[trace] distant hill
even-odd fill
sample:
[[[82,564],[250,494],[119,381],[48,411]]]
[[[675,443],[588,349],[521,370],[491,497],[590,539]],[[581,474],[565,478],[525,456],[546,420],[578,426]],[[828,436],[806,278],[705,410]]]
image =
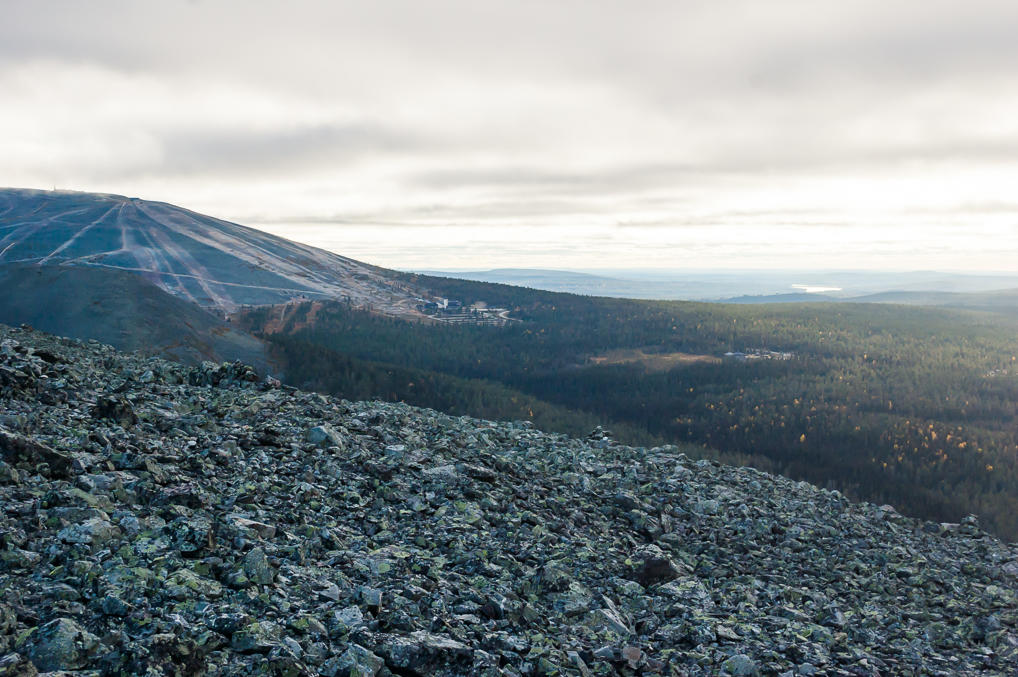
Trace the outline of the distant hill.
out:
[[[927,292],[968,293],[992,293],[1018,287],[1018,276],[1002,274],[968,274],[925,271],[899,272],[853,271],[751,270],[731,270],[715,271],[677,268],[668,270],[606,270],[572,271],[510,268],[481,271],[423,271],[422,274],[593,296],[655,300],[691,300],[739,303],[779,303],[848,300],[868,302],[867,296],[894,292],[917,293],[915,297],[903,296],[899,303],[927,305],[921,301]],[[884,302],[876,297],[872,302]]]
[[[537,269],[520,269],[506,268],[483,271],[448,272],[436,271],[425,271],[421,274],[524,287],[549,291],[598,296],[636,298],[655,298],[663,294],[667,296],[671,293],[670,289],[639,281],[628,280],[579,272]]]
[[[787,294],[763,295],[747,295],[725,299],[723,303],[744,304],[800,303],[831,302],[842,300],[827,295],[816,293],[789,293]]]
[[[369,305],[395,314],[413,307],[413,296],[404,286],[394,283],[389,271],[227,221],[203,215],[173,205],[108,194],[0,188],[0,264],[33,263],[50,266],[84,266],[123,270],[144,276],[166,292],[224,314],[241,306],[275,304],[301,297],[349,299],[357,305]]]
[[[1018,289],[1004,289],[999,291],[968,293],[899,291],[893,291],[859,297],[851,300],[857,302],[932,306],[993,312],[1018,316]]]
[[[810,303],[861,303],[924,306],[990,312],[1006,315],[1018,316],[1018,289],[1003,289],[994,291],[973,292],[911,291],[897,290],[865,295],[840,298],[828,294],[812,293],[797,293],[734,297],[722,300],[724,303],[741,304]]]

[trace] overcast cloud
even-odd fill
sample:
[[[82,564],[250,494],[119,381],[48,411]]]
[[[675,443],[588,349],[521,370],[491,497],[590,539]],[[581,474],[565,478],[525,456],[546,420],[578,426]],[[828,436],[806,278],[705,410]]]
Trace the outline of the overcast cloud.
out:
[[[95,190],[165,200],[385,265],[406,268],[560,267],[740,267],[925,268],[1018,271],[1018,39],[1018,2],[940,0],[821,2],[802,0],[610,2],[568,0],[343,2],[212,0],[185,2],[0,0],[0,185]]]

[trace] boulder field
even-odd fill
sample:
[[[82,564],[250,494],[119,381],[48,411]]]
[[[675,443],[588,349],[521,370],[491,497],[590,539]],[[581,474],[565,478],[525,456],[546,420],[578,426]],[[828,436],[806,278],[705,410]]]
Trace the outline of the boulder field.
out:
[[[237,363],[190,367],[23,329],[0,328],[0,674],[264,675],[1015,675],[1018,669],[1018,549],[983,533],[973,517],[943,525],[910,519],[885,506],[851,502],[839,493],[752,470],[690,458],[676,447],[634,448],[617,444],[600,428],[585,440],[537,431],[527,422],[490,422],[384,402],[351,402],[295,390]]]

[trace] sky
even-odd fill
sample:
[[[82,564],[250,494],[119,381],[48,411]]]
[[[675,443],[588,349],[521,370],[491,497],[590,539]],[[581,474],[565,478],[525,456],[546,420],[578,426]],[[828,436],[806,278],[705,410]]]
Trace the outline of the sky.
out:
[[[871,0],[736,0],[611,2],[598,0],[401,0],[397,1],[131,0],[0,0],[0,186],[109,192],[166,201],[381,265],[403,269],[565,268],[969,270],[1018,272],[1018,3],[1011,1]]]

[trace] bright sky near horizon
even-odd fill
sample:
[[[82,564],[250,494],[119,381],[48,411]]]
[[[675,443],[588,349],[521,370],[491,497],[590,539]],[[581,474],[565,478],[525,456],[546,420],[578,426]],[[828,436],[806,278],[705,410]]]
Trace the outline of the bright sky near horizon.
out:
[[[136,2],[128,0],[4,0],[0,36],[0,185],[111,192],[170,202],[389,267],[419,269],[513,267],[575,268],[787,268],[928,269],[1018,271],[1018,5],[1012,1],[874,0],[828,3],[813,0],[513,1],[457,0],[346,2],[223,0]]]

